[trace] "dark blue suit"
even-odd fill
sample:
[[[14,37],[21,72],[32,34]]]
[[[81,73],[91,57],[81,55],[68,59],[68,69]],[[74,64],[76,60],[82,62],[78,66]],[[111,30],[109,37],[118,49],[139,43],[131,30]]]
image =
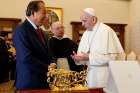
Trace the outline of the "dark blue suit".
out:
[[[13,40],[16,50],[16,57],[17,61],[16,66],[16,87],[18,90],[27,89],[39,89],[48,88],[47,78],[46,74],[48,69],[48,65],[50,64],[51,60],[51,56],[49,54],[48,49],[47,42],[44,43],[47,45],[44,45],[40,42],[39,37],[36,31],[30,23],[26,20],[22,23],[22,24],[18,26],[13,36]]]

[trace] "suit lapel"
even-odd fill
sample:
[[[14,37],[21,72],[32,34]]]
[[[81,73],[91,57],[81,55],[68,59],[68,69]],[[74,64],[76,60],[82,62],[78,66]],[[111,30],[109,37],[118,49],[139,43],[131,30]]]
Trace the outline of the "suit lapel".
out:
[[[26,26],[26,30],[27,30],[29,34],[29,38],[30,38],[32,42],[33,40],[33,44],[41,50],[39,51],[43,51],[41,52],[46,53],[47,44],[46,43],[46,39],[45,41],[45,45],[40,42],[39,37],[34,27],[26,20],[24,21],[26,22],[24,22]]]

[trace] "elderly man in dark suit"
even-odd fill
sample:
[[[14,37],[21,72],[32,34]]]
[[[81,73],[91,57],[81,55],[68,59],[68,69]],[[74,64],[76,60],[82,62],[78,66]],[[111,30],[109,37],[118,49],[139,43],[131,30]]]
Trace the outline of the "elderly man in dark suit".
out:
[[[48,48],[47,43],[44,38],[44,36],[42,32],[39,28],[42,24],[46,16],[46,11],[45,4],[44,2],[40,0],[35,0],[37,1],[31,1],[28,5],[26,12],[26,19],[22,24],[18,26],[13,36],[13,40],[16,50],[16,61],[17,59],[16,68],[16,86],[17,90],[22,91],[19,93],[24,93],[23,90],[28,90],[33,89],[31,90],[38,89],[42,89],[49,88],[47,81],[47,77],[46,74],[48,70],[48,66],[52,61],[52,59],[48,51]],[[27,91],[26,93],[28,93]]]

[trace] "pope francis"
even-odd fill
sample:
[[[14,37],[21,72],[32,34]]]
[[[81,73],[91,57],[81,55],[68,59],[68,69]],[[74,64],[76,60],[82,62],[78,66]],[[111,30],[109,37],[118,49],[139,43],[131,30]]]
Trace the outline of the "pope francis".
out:
[[[93,8],[87,8],[83,10],[83,11],[80,18],[83,26],[87,29],[86,30],[83,35],[81,39],[77,53],[73,52],[72,58],[74,59],[77,64],[84,64],[88,65],[87,83],[88,88],[92,88],[90,89],[97,88],[102,88],[106,87],[108,75],[108,65],[109,61],[114,60],[119,56],[124,53],[123,49],[117,36],[115,32],[115,31],[108,26],[101,22],[99,22],[96,16],[96,14]]]

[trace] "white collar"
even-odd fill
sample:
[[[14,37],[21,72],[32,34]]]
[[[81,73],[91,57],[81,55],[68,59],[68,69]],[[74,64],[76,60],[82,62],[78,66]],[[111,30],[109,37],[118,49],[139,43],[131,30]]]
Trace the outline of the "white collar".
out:
[[[53,36],[53,37],[58,39],[61,40],[63,39],[63,37],[59,37]]]
[[[26,19],[30,22],[28,23],[32,23],[31,24],[35,29],[37,29],[37,27],[26,15]]]

